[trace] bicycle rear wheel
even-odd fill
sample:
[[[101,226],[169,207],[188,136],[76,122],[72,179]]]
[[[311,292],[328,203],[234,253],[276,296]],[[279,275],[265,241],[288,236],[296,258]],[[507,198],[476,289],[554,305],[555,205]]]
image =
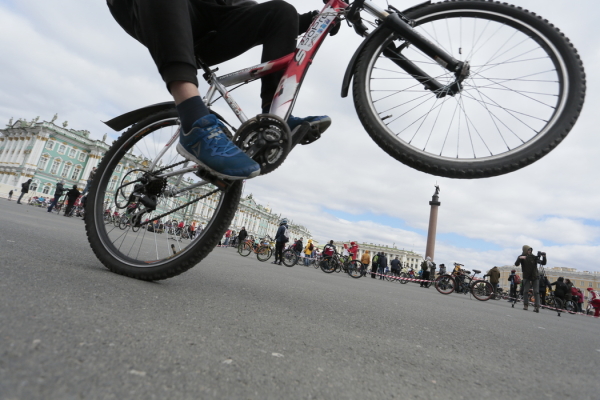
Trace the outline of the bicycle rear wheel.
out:
[[[298,257],[294,251],[287,249],[289,250],[285,250],[282,254],[282,261],[285,266],[289,267],[293,267],[297,263],[298,259]]]
[[[562,33],[547,21],[523,9],[498,2],[457,0],[416,7],[405,14],[415,22],[415,30],[457,59],[470,63],[470,73],[453,95],[442,95],[443,89],[426,88],[434,80],[446,89],[457,83],[455,76],[415,47],[386,30],[381,30],[372,37],[359,56],[355,71],[353,86],[354,103],[361,122],[374,141],[391,156],[417,170],[436,175],[454,178],[480,178],[501,175],[520,169],[536,161],[554,149],[567,135],[575,123],[583,106],[586,87],[583,65],[574,47]],[[423,72],[409,74],[401,67],[407,58]]]
[[[494,293],[493,286],[490,282],[482,280],[475,280],[471,285],[471,292],[476,299],[480,301],[486,301],[490,299]]]
[[[405,279],[408,278],[408,274],[404,272],[401,272],[400,274],[400,278],[399,282],[402,284],[405,284],[409,282],[409,281]]]
[[[272,253],[271,249],[269,247],[263,246],[257,251],[257,258],[258,260],[263,262],[269,260],[272,254]]]
[[[252,245],[246,243],[238,249],[238,252],[241,256],[246,257],[252,252]]]
[[[355,260],[353,260],[349,262],[347,269],[350,276],[357,279],[362,277],[363,276],[364,266],[361,261]]]
[[[453,277],[449,275],[440,275],[435,281],[435,285],[436,289],[440,293],[445,295],[450,294],[455,290],[456,283]]]
[[[333,259],[323,259],[320,264],[320,267],[323,272],[328,273],[332,273],[336,270],[336,265]]]
[[[179,125],[176,109],[169,109],[145,118],[132,126],[113,144],[104,156],[98,168],[86,202],[85,223],[88,240],[98,259],[111,271],[130,277],[149,281],[169,278],[182,273],[196,265],[213,250],[229,226],[238,206],[242,187],[241,180],[220,189],[195,175],[196,169],[177,153],[174,146],[165,147],[172,139],[176,142]],[[140,229],[135,233],[131,228],[131,222],[123,230],[103,222],[104,204],[114,204],[116,209],[125,210],[131,199],[131,195],[137,198],[142,192],[149,204],[156,203],[155,211],[145,206],[139,220],[160,223],[171,218],[181,220],[194,213],[200,201],[210,202],[208,214],[204,213],[207,221],[206,228],[197,234],[194,240],[186,241],[175,240],[169,235],[160,235],[147,229]],[[114,225],[119,225],[117,218]]]

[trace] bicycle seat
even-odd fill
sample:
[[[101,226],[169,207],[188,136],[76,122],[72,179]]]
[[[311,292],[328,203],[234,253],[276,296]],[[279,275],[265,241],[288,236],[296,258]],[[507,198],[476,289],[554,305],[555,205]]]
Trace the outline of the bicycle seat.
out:
[[[473,272],[477,274],[481,273],[481,271],[473,269]]]

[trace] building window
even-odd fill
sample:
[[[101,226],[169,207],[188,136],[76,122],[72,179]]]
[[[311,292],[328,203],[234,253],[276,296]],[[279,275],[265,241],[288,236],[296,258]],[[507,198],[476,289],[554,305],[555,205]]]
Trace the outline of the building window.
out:
[[[77,153],[75,149],[71,149],[69,153],[69,157],[74,158],[76,157],[76,153]]]
[[[59,159],[55,160],[54,161],[51,168],[50,173],[52,174],[56,174],[61,163],[61,160]]]
[[[81,172],[81,166],[80,168],[79,166],[74,169],[73,174],[70,179],[75,181],[79,179],[79,176]]]
[[[50,191],[51,187],[50,185],[46,185],[46,187],[45,185],[42,191],[43,194],[48,194]]]
[[[46,146],[47,149],[52,150],[54,147],[54,142],[52,141],[48,141],[47,145]]]
[[[66,150],[66,146],[64,145],[60,145],[58,149],[58,153],[60,154],[64,154]]]
[[[589,282],[589,287],[593,288],[593,283],[591,282]]]
[[[117,176],[113,176],[111,179],[108,190],[114,190],[115,187],[117,182]]]
[[[45,170],[48,160],[48,157],[44,156],[42,156],[39,161],[38,165],[38,169],[43,170]]]
[[[85,161],[85,157],[86,157],[85,153],[81,152],[79,155],[78,161],[79,160],[81,162]]]
[[[121,165],[117,165],[116,169],[115,167],[115,172],[119,173],[120,171],[121,173],[122,167]]]
[[[65,164],[63,168],[63,170],[61,176],[65,178],[67,177],[70,171],[71,167],[71,165],[69,164]]]
[[[29,188],[29,190],[34,192],[37,191],[38,185],[38,183],[36,182],[32,182]]]

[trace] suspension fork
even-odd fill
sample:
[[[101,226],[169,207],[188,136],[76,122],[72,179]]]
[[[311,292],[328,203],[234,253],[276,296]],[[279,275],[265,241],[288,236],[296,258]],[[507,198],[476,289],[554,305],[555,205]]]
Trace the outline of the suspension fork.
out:
[[[450,84],[445,86],[441,84],[435,79],[427,74],[422,69],[402,55],[391,43],[382,53],[421,83],[428,89],[436,93],[438,97],[443,97],[449,94],[453,96],[461,90],[461,83],[469,75],[470,69],[468,62],[463,62],[455,58],[442,49],[415,30],[408,19],[401,14],[394,12],[388,12],[380,8],[370,0],[358,0],[363,6],[366,11],[382,21],[383,27],[396,34],[417,48],[444,68],[456,76],[456,81]],[[359,15],[353,16],[351,7],[349,18],[355,18]]]

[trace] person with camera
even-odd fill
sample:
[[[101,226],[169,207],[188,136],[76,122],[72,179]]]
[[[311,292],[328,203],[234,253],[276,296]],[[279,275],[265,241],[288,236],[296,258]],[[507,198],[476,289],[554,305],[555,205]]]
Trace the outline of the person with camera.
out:
[[[521,266],[522,270],[522,284],[524,296],[524,310],[528,310],[528,295],[530,287],[532,287],[535,301],[534,304],[534,312],[539,313],[540,304],[538,264],[542,265],[546,265],[546,252],[538,252],[536,257],[533,254],[533,250],[529,245],[524,245],[522,249],[522,255],[518,257],[515,263],[515,266]]]

